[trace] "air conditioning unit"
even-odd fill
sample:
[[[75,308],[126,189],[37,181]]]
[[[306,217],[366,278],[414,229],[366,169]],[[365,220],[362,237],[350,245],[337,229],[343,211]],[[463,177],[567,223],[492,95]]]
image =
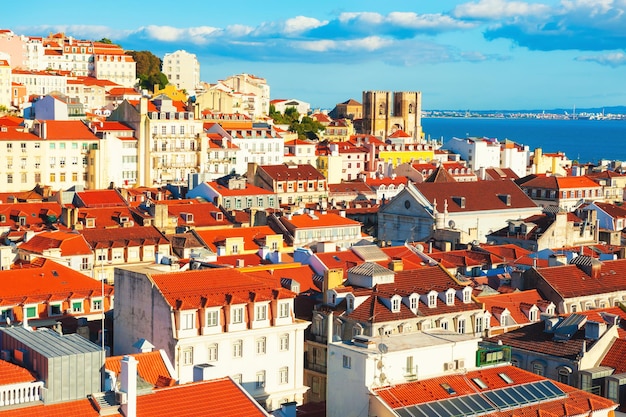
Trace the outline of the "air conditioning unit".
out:
[[[459,369],[464,369],[465,367],[465,363],[464,359],[457,359],[456,362],[456,368]]]
[[[455,362],[448,362],[444,363],[444,371],[450,371],[455,369]]]
[[[116,391],[115,394],[116,402],[121,405],[127,403],[127,394],[126,392]]]

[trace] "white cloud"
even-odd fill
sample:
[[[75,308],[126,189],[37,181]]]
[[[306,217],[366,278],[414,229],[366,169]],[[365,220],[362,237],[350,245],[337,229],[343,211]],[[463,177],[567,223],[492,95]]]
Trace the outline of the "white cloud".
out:
[[[329,40],[305,41],[293,42],[292,44],[295,48],[299,48],[310,51],[317,52],[344,51],[357,52],[362,51],[366,51],[370,52],[386,48],[392,45],[393,41],[374,36],[359,39],[339,41]]]
[[[440,14],[425,14],[419,15],[412,12],[390,12],[385,21],[388,23],[399,26],[414,29],[423,29],[452,28],[473,28],[475,24],[457,20],[449,16]]]
[[[521,16],[540,15],[550,12],[551,8],[546,5],[538,3],[531,3],[516,1],[494,0],[480,0],[477,2],[472,2],[459,5],[453,11],[453,15],[460,18],[487,19],[497,19]]]
[[[325,21],[321,21],[317,19],[304,16],[296,16],[295,18],[291,18],[286,20],[284,24],[284,33],[287,35],[293,35],[297,34],[326,25],[329,22]]]
[[[161,26],[151,25],[139,29],[139,31],[143,31],[146,35],[148,37],[155,40],[166,42],[190,42],[198,44],[202,44],[207,42],[208,38],[216,34],[220,29],[208,26],[204,26],[185,28],[182,29],[169,26]]]
[[[357,20],[362,23],[367,24],[373,24],[377,25],[383,23],[384,19],[383,15],[373,12],[345,12],[341,13],[338,19],[341,23],[348,23],[352,21]]]
[[[595,62],[603,65],[607,65],[612,67],[616,67],[626,65],[626,53],[620,52],[615,52],[601,55],[589,56],[580,56],[575,59],[578,61],[582,61]]]

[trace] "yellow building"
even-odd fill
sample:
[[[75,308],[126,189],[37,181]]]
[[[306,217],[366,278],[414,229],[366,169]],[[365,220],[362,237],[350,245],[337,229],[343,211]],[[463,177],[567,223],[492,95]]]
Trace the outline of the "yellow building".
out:
[[[339,120],[334,120],[327,126],[323,135],[323,138],[331,142],[341,142],[348,141],[351,136],[355,134],[355,130],[352,121],[349,119],[337,119]]]
[[[158,89],[158,86],[155,85],[154,94],[153,92],[153,97],[157,97],[160,95],[164,95],[168,97],[173,101],[181,101],[186,102],[188,97],[182,90],[178,90],[174,84],[168,84],[162,89]]]
[[[423,144],[410,144],[406,145],[400,144],[386,144],[378,146],[377,159],[381,162],[385,162],[391,165],[395,168],[401,164],[415,161],[422,161],[427,162],[434,159],[435,150],[431,145]]]

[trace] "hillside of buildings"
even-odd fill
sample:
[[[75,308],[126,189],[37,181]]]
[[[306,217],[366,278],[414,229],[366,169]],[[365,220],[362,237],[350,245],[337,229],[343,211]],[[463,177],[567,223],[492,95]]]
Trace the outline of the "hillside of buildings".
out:
[[[422,94],[418,91],[364,91],[358,101],[349,97],[329,112],[316,111],[300,98],[272,98],[266,79],[245,72],[202,82],[197,57],[181,49],[162,56],[161,71],[170,84],[141,89],[133,58],[117,45],[56,34],[43,38],[0,31],[0,196],[0,416],[103,415],[139,416],[166,415],[278,416],[460,416],[615,415],[626,410],[626,320],[626,260],[624,191],[626,180],[621,162],[577,165],[562,152],[549,153],[507,140],[467,137],[431,143],[422,128]]]

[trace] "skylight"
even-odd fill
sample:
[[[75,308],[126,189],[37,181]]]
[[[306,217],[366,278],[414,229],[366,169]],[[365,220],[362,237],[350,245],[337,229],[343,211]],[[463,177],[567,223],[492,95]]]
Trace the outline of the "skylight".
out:
[[[446,390],[447,393],[451,395],[456,395],[457,393],[450,385],[446,383],[441,383],[443,384],[440,384],[443,389]]]
[[[477,378],[472,378],[472,380],[479,388],[483,389],[487,389],[488,387],[486,383],[482,380],[480,378],[476,377]]]
[[[503,373],[498,373],[499,376],[508,384],[512,384],[514,382],[507,374]]]

